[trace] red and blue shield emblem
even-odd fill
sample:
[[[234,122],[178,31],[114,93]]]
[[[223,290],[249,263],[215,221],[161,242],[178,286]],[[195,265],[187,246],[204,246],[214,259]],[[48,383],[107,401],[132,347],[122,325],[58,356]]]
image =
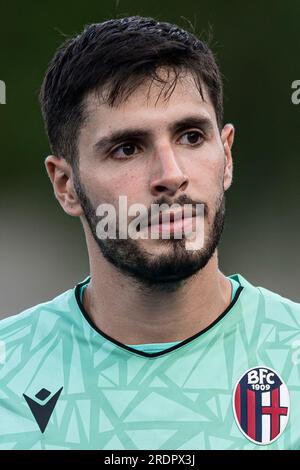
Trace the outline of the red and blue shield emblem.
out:
[[[248,370],[240,379],[236,385],[233,396],[233,405],[235,418],[239,428],[248,439],[257,444],[264,445],[269,444],[279,438],[287,425],[290,405],[288,389],[283,381],[275,371],[267,367],[259,366]]]

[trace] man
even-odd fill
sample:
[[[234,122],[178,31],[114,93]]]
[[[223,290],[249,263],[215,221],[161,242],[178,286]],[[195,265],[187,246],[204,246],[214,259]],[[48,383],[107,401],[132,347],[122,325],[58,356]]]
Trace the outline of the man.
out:
[[[1,368],[0,443],[2,448],[28,449],[255,449],[264,446],[269,449],[296,449],[300,444],[300,383],[294,346],[299,334],[300,306],[265,289],[254,287],[240,273],[227,277],[219,270],[217,248],[223,227],[225,208],[225,193],[232,183],[232,147],[235,127],[222,121],[222,85],[219,71],[210,48],[193,35],[170,24],[140,17],[130,17],[88,26],[81,34],[62,45],[49,66],[41,89],[41,103],[52,152],[46,159],[46,167],[57,199],[66,213],[80,218],[85,233],[90,264],[90,276],[74,288],[51,300],[1,322],[0,338],[6,350]],[[137,206],[148,209],[136,224]],[[124,216],[126,229],[134,222],[136,231],[124,230]],[[155,205],[159,212],[153,215],[151,209]],[[186,217],[185,206],[193,209]],[[114,208],[116,217],[107,213]]]

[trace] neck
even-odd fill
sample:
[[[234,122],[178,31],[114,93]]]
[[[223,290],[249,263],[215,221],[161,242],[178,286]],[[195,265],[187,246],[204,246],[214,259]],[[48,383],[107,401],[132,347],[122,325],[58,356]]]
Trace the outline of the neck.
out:
[[[99,254],[89,259],[96,260],[91,263],[91,282],[85,290],[83,304],[88,314],[96,326],[109,336],[124,344],[132,344],[180,341],[190,337],[209,326],[227,307],[230,303],[231,297],[231,283],[218,269],[217,251],[213,256],[205,267],[195,275],[185,281],[177,290],[169,292],[145,289],[131,278],[123,274],[107,261],[99,258]]]

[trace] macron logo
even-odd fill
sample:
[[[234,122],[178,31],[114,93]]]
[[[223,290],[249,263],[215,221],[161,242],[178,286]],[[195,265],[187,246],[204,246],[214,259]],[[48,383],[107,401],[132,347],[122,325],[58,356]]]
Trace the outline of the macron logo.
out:
[[[46,402],[42,404],[38,402],[24,394],[23,395],[37,423],[42,433],[44,433],[45,430],[52,414],[63,387],[62,387],[47,401],[46,401],[51,393],[48,389],[42,388],[35,396],[39,401]]]

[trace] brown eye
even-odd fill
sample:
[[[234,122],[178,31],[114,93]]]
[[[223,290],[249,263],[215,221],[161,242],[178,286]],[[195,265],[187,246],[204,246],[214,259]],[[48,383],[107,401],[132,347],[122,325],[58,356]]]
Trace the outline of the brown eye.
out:
[[[134,148],[135,150],[136,146],[132,144],[125,144],[127,145],[123,145],[122,148],[125,155],[128,156],[132,155],[134,152]]]
[[[181,137],[185,140],[184,144],[188,144],[193,145],[197,144],[201,142],[203,137],[201,133],[196,131],[191,131],[186,133]]]
[[[135,144],[127,143],[128,144],[123,144],[118,147],[112,152],[112,156],[117,159],[120,159],[133,156],[136,153],[137,147]]]
[[[201,137],[199,133],[195,132],[192,132],[188,133],[188,139],[191,144],[197,143],[199,139],[199,137]]]

